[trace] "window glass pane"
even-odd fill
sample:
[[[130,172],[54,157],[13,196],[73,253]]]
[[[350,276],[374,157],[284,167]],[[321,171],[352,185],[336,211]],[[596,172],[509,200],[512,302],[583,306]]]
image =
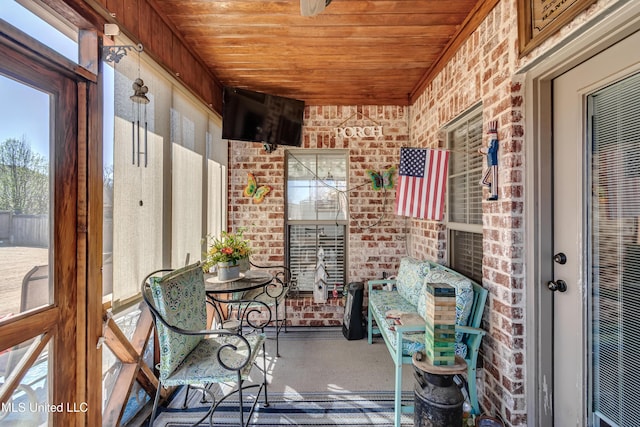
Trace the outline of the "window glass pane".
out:
[[[346,155],[342,153],[330,154],[294,154],[289,152],[287,156],[287,203],[288,220],[345,220],[347,216],[346,198],[342,193],[347,187]]]
[[[467,219],[468,206],[467,187],[468,189],[467,181],[467,175],[463,174],[455,177],[451,177],[449,188],[449,213],[450,221],[461,223],[466,223]]]
[[[0,93],[2,99],[14,101],[0,103],[0,288],[2,295],[0,302],[0,318],[7,318],[14,314],[33,309],[49,304],[53,298],[50,289],[51,278],[49,273],[50,193],[50,117],[50,95],[4,76],[0,74]]]
[[[316,268],[320,251],[322,249],[325,268],[327,276],[327,291],[332,291],[335,285],[341,290],[346,279],[345,256],[345,225],[325,224],[323,225],[289,225],[289,266],[293,277],[297,279],[298,287],[300,291],[313,291],[316,275]]]
[[[48,425],[48,417],[51,411],[46,409],[50,403],[48,387],[50,383],[50,361],[49,357],[51,344],[48,344],[40,353],[33,365],[29,368],[7,402],[3,402],[0,412],[0,425],[15,426],[33,426]],[[4,382],[19,365],[23,357],[29,357],[30,347],[37,339],[32,339],[16,346],[0,354],[0,385]],[[67,409],[65,404],[63,409]]]
[[[107,345],[102,345],[103,365],[103,410],[111,395],[115,390],[116,381],[123,365],[121,361],[115,357]],[[135,382],[126,405],[121,424],[123,425],[135,415],[150,399],[149,395],[140,386],[138,382]],[[139,320],[141,312],[138,307],[128,309],[117,314],[114,318],[116,324],[126,338],[130,341],[132,340]],[[154,338],[152,333],[144,351],[143,359],[149,367],[153,367],[153,348]]]
[[[114,144],[114,69],[108,64],[103,62],[103,175],[103,257],[102,265],[103,295],[108,295],[112,293],[113,289],[113,214],[114,192],[114,156],[113,152]]]
[[[15,1],[11,0],[2,0],[2,6],[0,9],[0,18],[6,21],[35,39],[74,62],[78,62],[77,30],[59,20],[51,18],[36,2],[26,2],[34,10],[32,11],[26,8]],[[47,16],[48,22],[37,15]],[[59,28],[53,27],[49,22],[55,23]]]
[[[207,208],[207,234],[213,236],[218,236],[222,231],[226,229],[227,217],[227,173],[228,143],[221,138],[221,127],[209,119],[209,130],[207,134],[207,165],[208,193],[206,206]]]
[[[449,211],[449,221],[467,224],[482,224],[482,187],[479,182],[481,178],[484,165],[484,157],[477,152],[482,146],[482,127],[481,116],[477,115],[449,132],[449,143],[452,151],[450,172]]]
[[[613,425],[625,427],[638,425],[638,414],[637,403],[640,398],[640,376],[637,372],[638,337],[640,333],[640,318],[638,314],[640,303],[640,200],[638,196],[640,182],[640,74],[636,74],[593,95],[592,187],[591,242],[590,276],[592,281],[593,355],[593,411],[599,419],[605,419]]]
[[[346,152],[338,150],[320,152],[287,152],[287,175],[288,261],[293,277],[297,280],[299,289],[303,291],[313,291],[316,278],[316,270],[319,255],[323,257],[327,282],[324,291],[333,290],[334,286],[341,290],[344,284],[346,267],[345,242],[347,211],[347,197],[343,194],[347,187],[347,159]]]
[[[452,253],[450,265],[453,269],[470,278],[480,283],[482,279],[482,259],[483,255],[482,238],[482,234],[452,230],[451,235]]]
[[[473,113],[469,118],[460,120],[456,126],[448,130],[448,140],[449,146],[452,151],[450,168],[448,194],[449,262],[450,266],[461,273],[479,282],[482,278],[482,198],[483,188],[480,183],[484,164],[484,157],[477,152],[483,144],[482,131],[482,117],[480,113]]]

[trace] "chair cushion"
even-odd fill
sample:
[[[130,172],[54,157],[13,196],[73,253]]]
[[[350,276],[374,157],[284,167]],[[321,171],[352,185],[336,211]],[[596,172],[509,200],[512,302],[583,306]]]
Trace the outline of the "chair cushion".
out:
[[[456,325],[466,326],[468,322],[474,299],[473,286],[469,279],[446,269],[432,268],[425,277],[424,284],[424,292],[426,292],[426,283],[445,283],[454,287],[456,294]],[[456,333],[456,354],[464,358],[467,350],[466,345],[462,343],[463,333]],[[417,300],[417,309],[419,314],[426,318],[426,298],[423,296]]]
[[[396,284],[399,294],[409,301],[416,302],[421,294],[425,276],[430,270],[430,265],[428,261],[421,261],[407,257],[401,259],[400,265],[396,279]]]
[[[246,361],[248,361],[240,371],[243,380],[247,379],[254,361],[265,338],[262,333],[245,336],[249,343],[251,352],[249,355],[249,347],[235,335],[210,337],[200,341],[173,373],[163,380],[163,385],[170,386],[193,384],[205,384],[237,381],[237,371],[227,369],[218,361],[218,352],[223,344],[229,344],[237,346],[237,350],[221,350],[220,357],[229,367],[238,368]]]
[[[175,270],[163,277],[151,279],[150,286],[156,308],[161,316],[168,324],[182,329],[195,331],[206,329],[206,296],[202,269],[198,263]],[[200,335],[185,335],[172,331],[161,322],[157,322],[157,329],[160,353],[160,380],[165,380],[197,345],[204,337]]]

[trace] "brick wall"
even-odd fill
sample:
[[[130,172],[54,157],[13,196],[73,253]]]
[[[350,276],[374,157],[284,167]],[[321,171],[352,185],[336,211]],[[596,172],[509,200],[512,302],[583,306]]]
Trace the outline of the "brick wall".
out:
[[[442,130],[445,125],[481,102],[485,136],[488,122],[498,120],[499,154],[499,201],[483,201],[483,285],[490,293],[483,327],[489,332],[483,342],[481,354],[483,368],[479,369],[479,386],[482,405],[486,412],[499,414],[511,425],[526,425],[524,329],[524,254],[523,189],[524,171],[523,130],[523,83],[515,73],[517,58],[517,40],[516,1],[504,1],[499,3],[443,70],[429,85],[411,109],[411,123],[412,145],[428,147],[442,146]],[[413,249],[419,258],[441,259],[446,254],[446,241],[440,225],[422,221],[412,223],[410,232],[414,242]]]
[[[484,128],[492,120],[498,120],[499,154],[499,201],[483,201],[483,286],[490,291],[483,327],[488,333],[483,341],[478,381],[481,404],[486,413],[500,415],[509,426],[527,426],[525,324],[526,306],[524,287],[525,279],[524,180],[526,161],[524,154],[524,79],[517,69],[541,58],[551,49],[612,4],[614,0],[600,0],[522,59],[518,55],[516,0],[504,0],[499,3],[411,107],[306,107],[304,148],[345,148],[349,150],[351,188],[366,181],[364,170],[370,168],[380,170],[387,165],[398,163],[400,146],[444,148],[443,126],[468,110],[482,103]],[[350,193],[349,202],[353,219],[349,231],[349,265],[348,282],[379,276],[397,270],[398,258],[405,255],[442,262],[446,260],[446,227],[441,223],[400,218],[392,214],[394,193],[380,194],[363,187]],[[269,156],[257,145],[232,143],[230,154],[231,197],[230,204],[230,223],[232,227],[249,226],[263,260],[283,262],[283,163],[282,148]],[[291,301],[293,324],[331,325],[341,323],[341,300],[321,306],[314,305],[308,298]],[[332,128],[352,116],[356,109],[385,125],[385,139],[381,141],[368,138],[336,138]],[[275,189],[262,206],[250,205],[241,196],[247,170],[257,172],[259,180],[274,185]],[[353,126],[369,124],[359,115],[347,124]],[[384,221],[371,228],[365,227],[376,222],[384,211]]]
[[[349,175],[349,189],[348,196],[350,215],[347,252],[348,258],[347,283],[381,277],[383,272],[391,273],[397,269],[399,258],[406,254],[405,220],[393,214],[395,191],[374,191],[365,170],[372,169],[379,172],[392,165],[397,165],[400,147],[409,144],[408,107],[394,106],[308,106],[305,110],[302,149],[348,149]],[[229,203],[229,228],[246,227],[245,235],[250,238],[255,252],[253,259],[260,264],[284,264],[285,164],[284,150],[292,148],[282,146],[267,154],[260,143],[230,142],[229,151],[230,198]],[[288,301],[289,324],[304,326],[341,325],[344,301],[341,295],[338,299],[330,298],[326,304],[313,304],[313,298],[302,296]],[[254,173],[259,185],[270,185],[273,189],[261,204],[255,204],[242,195],[248,172]],[[372,126],[380,123],[383,127],[383,137],[337,137],[335,127]]]

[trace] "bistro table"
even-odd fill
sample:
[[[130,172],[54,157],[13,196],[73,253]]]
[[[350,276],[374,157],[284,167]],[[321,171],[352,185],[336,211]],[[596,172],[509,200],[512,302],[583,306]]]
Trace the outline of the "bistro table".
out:
[[[263,287],[269,284],[273,281],[273,275],[262,271],[254,270],[249,270],[244,273],[241,273],[239,278],[225,281],[220,281],[216,275],[205,275],[205,291],[215,310],[218,322],[222,327],[232,329],[232,328],[241,329],[241,324],[240,320],[232,319],[228,316],[223,316],[224,307],[229,307],[235,304],[252,303],[252,300],[244,300],[243,296],[248,291]],[[237,316],[241,317],[239,312]]]

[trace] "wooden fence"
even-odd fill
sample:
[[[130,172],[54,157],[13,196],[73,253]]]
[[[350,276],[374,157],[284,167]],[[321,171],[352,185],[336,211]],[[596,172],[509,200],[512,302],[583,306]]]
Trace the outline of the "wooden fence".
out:
[[[7,211],[0,211],[0,243],[5,245],[24,246],[48,247],[49,241],[49,219],[48,215],[17,215]]]

